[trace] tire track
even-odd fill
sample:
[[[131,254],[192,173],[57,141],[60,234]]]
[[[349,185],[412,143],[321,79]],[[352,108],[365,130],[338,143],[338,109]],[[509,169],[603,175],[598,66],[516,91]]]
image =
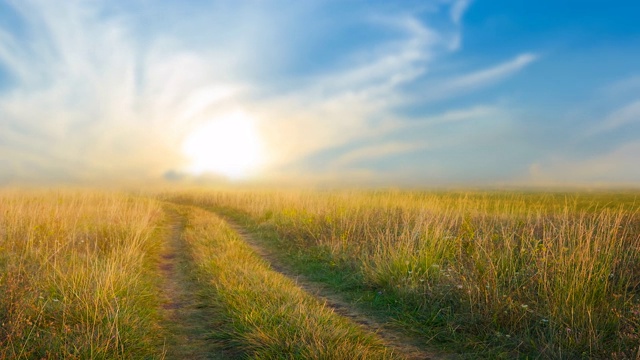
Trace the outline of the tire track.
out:
[[[350,303],[343,300],[339,294],[323,285],[309,280],[304,276],[293,271],[279,260],[275,255],[261,244],[249,231],[227,216],[217,213],[217,215],[226,221],[250,247],[268,263],[273,270],[293,280],[303,290],[321,300],[336,313],[352,320],[367,331],[377,334],[386,346],[390,347],[409,360],[444,359],[451,359],[455,357],[437,352],[424,349],[419,346],[419,341],[402,334],[367,316],[353,307]]]
[[[198,297],[198,286],[193,278],[189,274],[190,261],[188,248],[182,237],[186,220],[175,211],[167,210],[167,216],[170,222],[163,250],[160,255],[161,260],[158,267],[162,280],[160,297],[162,302],[160,312],[163,319],[167,337],[165,345],[165,359],[214,360],[235,358],[234,354],[223,351],[222,346],[210,338],[211,330],[211,321],[216,315],[212,309],[205,307]]]

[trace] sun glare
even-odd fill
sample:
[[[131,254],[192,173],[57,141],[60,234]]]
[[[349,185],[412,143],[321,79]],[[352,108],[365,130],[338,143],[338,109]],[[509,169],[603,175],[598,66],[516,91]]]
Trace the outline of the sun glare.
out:
[[[246,178],[259,169],[262,162],[262,148],[260,138],[255,125],[255,120],[241,110],[232,113],[216,118],[196,129],[185,141],[183,145],[183,152],[191,161],[188,171],[197,175],[208,173],[223,175],[232,179]]]

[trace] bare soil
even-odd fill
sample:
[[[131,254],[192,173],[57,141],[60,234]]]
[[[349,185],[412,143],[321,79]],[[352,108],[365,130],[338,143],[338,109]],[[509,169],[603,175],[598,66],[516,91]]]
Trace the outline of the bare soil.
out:
[[[190,360],[219,359],[232,359],[238,357],[232,353],[223,349],[223,345],[210,338],[214,330],[211,328],[216,315],[214,309],[206,307],[199,299],[198,292],[198,285],[189,270],[190,262],[189,253],[182,236],[185,220],[176,213],[169,211],[170,227],[159,265],[159,271],[162,277],[161,313],[165,323],[166,332],[165,359],[186,359]]]

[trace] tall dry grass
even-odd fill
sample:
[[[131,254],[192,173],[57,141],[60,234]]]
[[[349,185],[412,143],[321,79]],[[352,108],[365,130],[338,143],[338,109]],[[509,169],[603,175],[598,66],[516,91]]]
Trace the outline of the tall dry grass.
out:
[[[393,294],[402,302],[417,307],[416,320],[429,326],[439,324],[451,329],[443,340],[463,334],[479,347],[500,346],[509,354],[536,354],[548,357],[586,357],[631,358],[640,353],[640,224],[635,194],[594,194],[436,193],[401,192],[312,192],[226,191],[211,193],[190,193],[182,196],[182,200],[209,206],[240,209],[255,221],[278,232],[288,244],[302,251],[328,253],[331,262],[358,273],[368,287]]]
[[[83,191],[15,191],[5,190],[0,193],[0,303],[0,358],[12,359],[27,358],[76,359],[97,358],[137,358],[161,356],[154,341],[153,303],[155,286],[148,259],[158,246],[158,239],[152,236],[161,211],[156,201],[136,199],[123,195]]]

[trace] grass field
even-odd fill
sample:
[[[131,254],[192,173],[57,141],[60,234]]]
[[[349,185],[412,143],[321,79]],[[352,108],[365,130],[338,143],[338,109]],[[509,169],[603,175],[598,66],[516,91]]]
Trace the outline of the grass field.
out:
[[[397,349],[409,342],[438,357],[487,358],[570,358],[635,359],[640,355],[640,203],[637,193],[415,192],[393,191],[175,191],[149,195],[69,190],[32,191],[2,190],[0,200],[0,359],[115,358],[212,358],[214,351],[224,358],[412,358]],[[390,340],[369,325],[346,314],[351,311],[400,335]],[[310,292],[295,279],[327,289],[338,302]],[[228,223],[239,225],[253,237],[252,245]],[[192,348],[177,349],[188,342]]]
[[[301,272],[342,289],[363,306],[382,311],[400,327],[425,339],[425,343],[460,349],[469,356],[574,358],[579,357],[610,358],[636,358],[640,352],[640,228],[637,193],[614,193],[579,194],[557,193],[496,193],[342,192],[254,192],[185,193],[180,200],[225,212],[273,239],[272,246],[288,254],[287,258]]]
[[[184,236],[190,247],[200,278],[206,279],[205,286],[210,304],[219,309],[222,318],[231,321],[220,321],[219,330],[215,336],[252,359],[295,358],[300,359],[392,359],[398,358],[372,336],[353,324],[337,315],[319,301],[296,286],[293,281],[270,269],[260,257],[219,217],[201,210],[192,209],[187,211],[188,224]]]
[[[162,212],[156,201],[136,199],[123,195],[91,192],[45,191],[36,192],[4,191],[0,196],[0,359],[76,358],[81,359],[140,358],[148,356],[161,356],[162,348],[156,343],[160,335],[156,330],[155,277],[151,260],[159,245],[154,233]]]

